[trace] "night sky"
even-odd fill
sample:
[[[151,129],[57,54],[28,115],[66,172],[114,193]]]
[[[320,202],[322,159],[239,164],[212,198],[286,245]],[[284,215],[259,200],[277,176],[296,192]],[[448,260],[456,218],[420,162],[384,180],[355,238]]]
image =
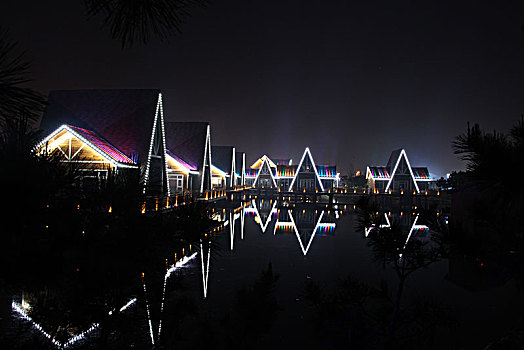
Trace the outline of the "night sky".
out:
[[[158,88],[163,89],[166,119],[176,121],[209,121],[212,125],[212,144],[233,145],[246,153],[249,163],[263,154],[276,158],[292,158],[297,163],[305,146],[309,146],[318,163],[336,163],[341,172],[364,170],[366,165],[385,165],[392,149],[404,147],[413,166],[428,166],[433,176],[441,176],[464,165],[452,154],[451,143],[454,137],[465,130],[467,121],[480,123],[487,130],[507,131],[524,113],[524,2],[520,1],[286,1],[217,0],[206,8],[197,10],[184,26],[182,35],[172,36],[168,42],[153,41],[145,46],[122,49],[119,40],[113,40],[99,18],[87,20],[82,0],[56,1],[3,1],[0,5],[0,21],[32,63],[32,87],[45,94],[54,89],[112,88]]]

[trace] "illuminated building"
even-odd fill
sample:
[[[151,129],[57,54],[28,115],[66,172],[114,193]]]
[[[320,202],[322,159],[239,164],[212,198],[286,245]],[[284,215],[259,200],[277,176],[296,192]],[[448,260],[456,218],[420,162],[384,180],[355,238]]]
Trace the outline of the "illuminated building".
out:
[[[400,194],[417,193],[429,189],[433,181],[430,175],[427,167],[411,167],[406,153],[404,149],[399,149],[392,152],[386,166],[367,166],[366,178],[370,189],[373,193],[402,193]]]
[[[210,128],[210,124],[206,122],[166,122],[166,132],[168,175],[171,192],[180,192],[189,191],[201,193],[212,188],[211,183],[212,161],[212,157],[210,137],[211,133]]]
[[[340,177],[336,170],[336,166],[320,165],[316,165],[309,149],[310,148],[306,148],[298,165],[293,165],[291,160],[273,160],[265,155],[257,160],[246,172],[246,184],[258,188],[278,188],[283,191],[288,191],[325,192],[338,186]]]
[[[243,186],[247,183],[245,183],[246,159],[246,155],[245,152],[241,152],[237,151],[235,153],[235,175],[234,180],[235,186]]]
[[[57,90],[50,93],[40,126],[46,136],[37,146],[37,151],[41,153],[56,154],[62,158],[64,162],[74,164],[81,173],[79,185],[83,190],[100,186],[100,181],[107,178],[109,171],[119,172],[128,169],[140,169],[145,188],[148,193],[169,193],[167,182],[167,170],[162,95],[160,90],[130,90]]]
[[[236,155],[235,147],[231,146],[212,146],[213,167],[212,178],[212,185],[214,189],[224,189],[228,190],[235,186],[235,153]]]

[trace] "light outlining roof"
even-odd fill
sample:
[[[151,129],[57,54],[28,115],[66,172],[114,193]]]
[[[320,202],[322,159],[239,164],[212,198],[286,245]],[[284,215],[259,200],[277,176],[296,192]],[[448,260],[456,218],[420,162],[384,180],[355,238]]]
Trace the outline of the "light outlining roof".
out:
[[[324,188],[322,184],[322,182],[317,171],[313,158],[308,147],[307,146],[300,161],[293,179],[288,190],[289,191],[291,191],[298,175],[300,172],[301,167],[305,157],[307,153],[308,154],[315,173],[317,179],[320,185],[321,191],[324,192]]]
[[[145,194],[147,184],[149,177],[149,173],[152,153],[153,149],[155,133],[157,125],[158,117],[160,115],[161,130],[162,136],[162,141],[164,157],[164,174],[168,175],[167,174],[168,169],[167,164],[165,135],[164,126],[163,116],[162,99],[162,94],[159,92],[152,130],[147,162],[145,175],[144,182],[144,192]],[[167,186],[167,195],[170,196],[170,186]]]
[[[168,168],[167,157],[167,146],[165,134],[164,118],[163,113],[163,109],[162,96],[159,92],[160,108],[161,125],[162,141],[163,145],[164,161],[164,173],[167,181]],[[170,196],[170,188],[169,184],[166,185],[167,191],[167,196]]]
[[[209,176],[211,182],[211,169],[212,165],[211,154],[210,130],[210,125],[207,125],[206,138],[205,144],[203,165],[200,190],[201,194],[203,191],[206,165],[209,166],[209,170],[210,172]],[[205,162],[207,158],[208,162]]]
[[[270,167],[276,168],[276,164],[266,155],[264,155],[256,161],[251,165],[251,169],[260,169],[264,160],[267,160],[269,163]]]
[[[193,169],[186,163],[185,162],[174,155],[173,155],[168,152],[167,154],[166,152],[166,159],[176,164],[176,165],[179,169],[181,171],[185,173],[198,174],[199,172]]]
[[[64,124],[59,127],[49,135],[36,146],[36,149],[40,149],[42,147],[52,138],[62,131],[65,130],[75,137],[81,141],[86,144],[109,163],[115,167],[132,168],[137,168],[133,161],[113,146],[109,145],[104,150],[93,143],[86,138],[74,129],[77,128]],[[122,161],[118,161],[113,158],[117,154]],[[111,147],[111,151],[109,151],[109,147]]]
[[[230,176],[227,173],[214,165],[211,165],[211,171],[219,175],[220,176],[225,177]]]
[[[233,187],[235,182],[236,168],[235,155],[236,151],[234,146],[232,149],[232,165],[230,183],[230,187]]]
[[[275,179],[272,172],[271,167],[269,161],[270,163],[269,157],[268,159],[265,155],[261,158],[263,158],[262,164],[259,169],[253,183],[253,187],[255,186],[261,172],[265,163],[266,165],[267,163],[268,167],[269,173],[272,179],[273,183],[275,187],[278,187]]]
[[[415,178],[410,164],[405,151],[406,150],[402,149],[398,158],[387,185],[384,191],[388,191],[395,174],[399,164],[402,157],[403,155],[407,164],[416,189],[416,192],[419,193],[420,191]]]

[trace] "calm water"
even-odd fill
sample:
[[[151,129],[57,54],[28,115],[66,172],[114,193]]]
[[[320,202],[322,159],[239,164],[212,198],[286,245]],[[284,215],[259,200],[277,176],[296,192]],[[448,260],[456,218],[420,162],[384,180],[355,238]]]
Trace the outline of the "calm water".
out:
[[[144,342],[158,343],[158,338],[172,339],[177,337],[178,332],[184,332],[184,325],[172,321],[181,311],[180,297],[184,298],[182,303],[195,303],[191,310],[185,313],[182,322],[194,323],[203,318],[216,326],[212,333],[224,333],[222,318],[235,313],[239,289],[253,284],[270,263],[274,273],[279,275],[273,294],[280,308],[268,331],[260,330],[260,338],[254,342],[260,347],[266,346],[281,347],[290,346],[308,348],[312,346],[335,347],[341,343],[330,343],[329,325],[320,327],[310,303],[304,299],[304,284],[307,280],[318,282],[326,294],[337,292],[337,281],[350,275],[373,287],[377,287],[385,280],[394,289],[399,281],[392,268],[382,266],[375,261],[364,232],[357,232],[357,217],[352,207],[327,208],[323,207],[283,207],[271,200],[259,200],[235,209],[219,210],[217,216],[224,222],[224,226],[190,251],[184,252],[192,259],[164,279],[144,279],[144,292],[129,296],[130,302],[136,297],[139,301],[130,304],[128,309],[121,312],[121,322],[129,322],[126,317],[137,324],[136,329],[143,333]],[[486,262],[476,264],[475,259],[459,257],[436,262],[427,268],[416,271],[406,282],[403,300],[407,304],[415,300],[435,300],[457,319],[457,326],[453,331],[438,329],[432,342],[434,348],[456,348],[483,349],[488,343],[509,332],[521,318],[522,306],[521,293],[512,279],[502,277]],[[430,233],[418,222],[410,239],[427,240]],[[406,214],[402,217],[404,230],[411,230],[415,216]],[[195,338],[185,340],[182,344],[190,344]],[[16,327],[28,321],[15,321]],[[26,329],[26,332],[39,333],[41,331]],[[76,344],[87,346],[90,340]],[[119,325],[111,324],[118,331]],[[234,338],[233,329],[229,335]]]

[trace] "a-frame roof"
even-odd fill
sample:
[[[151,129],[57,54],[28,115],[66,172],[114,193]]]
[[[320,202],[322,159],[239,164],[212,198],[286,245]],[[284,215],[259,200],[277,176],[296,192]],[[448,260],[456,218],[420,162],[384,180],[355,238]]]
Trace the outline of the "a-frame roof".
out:
[[[394,160],[394,165],[391,169],[392,169],[390,173],[391,175],[386,187],[385,190],[387,192],[395,175],[399,165],[402,159],[404,159],[406,163],[415,187],[417,193],[421,192],[420,191],[417,182],[410,164],[406,153],[404,149],[403,149],[393,151],[388,162],[388,169],[392,163],[393,164],[392,160],[394,159],[394,156],[397,156],[396,160]]]
[[[251,169],[260,169],[265,160],[267,161],[270,167],[275,168],[276,168],[276,164],[266,155],[264,155],[258,159],[251,165]]]
[[[228,174],[230,174],[232,168],[233,158],[233,154],[234,146],[213,146],[211,151],[212,155],[212,161],[213,165]]]
[[[315,175],[316,180],[321,189],[322,193],[324,190],[324,188],[321,181],[314,161],[310,151],[308,147],[306,147],[298,166],[296,170],[295,175],[289,187],[289,191],[291,191],[292,190],[297,177],[298,177],[301,172],[301,171],[305,158],[308,157],[313,168]]]
[[[245,153],[244,152],[236,151],[235,154],[235,171],[237,174],[242,176],[243,172],[245,172],[245,165],[244,161],[245,157]],[[244,170],[243,168],[244,166]]]
[[[61,125],[66,124],[92,131],[103,137],[120,151],[135,161],[141,161],[144,165],[148,156],[157,106],[159,102],[160,89],[118,89],[116,90],[56,90],[50,92],[47,105],[44,111],[40,127],[45,134],[49,134]]]
[[[180,158],[185,162],[190,165],[192,169],[202,170],[206,142],[207,130],[209,123],[207,122],[165,122],[165,129],[167,149],[173,154]]]

